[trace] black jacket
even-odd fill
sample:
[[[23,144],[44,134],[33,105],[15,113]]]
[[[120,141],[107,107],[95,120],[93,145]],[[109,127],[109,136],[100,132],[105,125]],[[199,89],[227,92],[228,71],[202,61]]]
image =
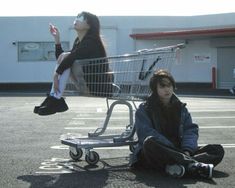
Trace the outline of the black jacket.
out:
[[[73,64],[75,60],[84,59],[98,58],[102,57],[106,57],[106,54],[102,44],[96,37],[90,35],[86,35],[80,43],[78,37],[74,42],[72,50],[70,51],[71,53],[65,58],[64,59],[59,66],[56,71],[58,74],[62,74],[64,70],[71,67]],[[60,54],[64,52],[60,44],[58,45],[56,45],[56,49],[55,54],[57,59],[58,58]]]
[[[110,73],[108,58],[105,60],[106,54],[105,50],[99,38],[91,35],[86,35],[80,43],[77,37],[75,41],[72,49],[70,54],[64,59],[58,67],[56,71],[58,74],[62,74],[65,69],[71,68],[75,60],[103,58],[103,59],[98,61],[96,60],[92,61],[82,64],[83,68],[84,76],[85,81],[91,95],[98,96],[107,97],[112,96],[112,92],[113,88],[112,85],[113,79],[113,74]],[[57,59],[62,52],[63,54],[63,50],[61,45],[56,45],[56,57]]]

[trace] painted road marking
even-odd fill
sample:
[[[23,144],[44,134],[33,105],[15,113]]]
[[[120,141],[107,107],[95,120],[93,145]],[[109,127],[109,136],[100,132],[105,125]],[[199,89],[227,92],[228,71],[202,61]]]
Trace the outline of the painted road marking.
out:
[[[94,129],[94,130],[98,128],[103,128],[101,127],[66,127],[63,129],[70,130],[89,130]],[[107,127],[107,129],[108,129],[111,130],[109,129],[114,130],[121,130],[125,129],[125,126],[121,127]]]
[[[235,116],[194,116],[191,118],[196,119],[235,119]],[[71,119],[75,120],[103,120],[106,118],[104,117],[75,117]],[[120,120],[129,119],[129,117],[125,116],[127,117],[111,117],[112,120]],[[74,120],[73,122],[75,122]]]
[[[116,147],[105,147],[93,148],[96,150],[124,150],[122,149],[126,150],[129,150],[129,146],[118,146]],[[63,145],[59,145],[55,146],[51,146],[50,148],[52,149],[61,150],[69,150],[69,146]],[[225,148],[235,148],[235,144],[220,144]],[[197,145],[202,146],[204,146],[208,144],[204,144],[200,143]]]
[[[58,171],[37,171],[34,173],[39,174],[61,174],[74,173],[72,171],[66,170],[62,170]]]
[[[96,112],[100,113],[98,112],[103,112],[102,108],[98,108],[97,107]]]
[[[204,116],[206,117],[200,116],[202,117],[191,117],[194,119],[233,119],[234,118],[235,120],[235,116]]]
[[[34,173],[39,174],[59,174],[72,173],[73,167],[69,162],[70,162],[70,159],[56,158],[50,158],[52,159],[48,159],[42,162],[40,168],[39,166],[40,171],[37,171]],[[65,167],[66,169],[63,168]]]
[[[234,112],[235,110],[235,109],[229,109],[227,108],[218,110],[217,108],[213,109],[189,109],[190,112]]]
[[[235,112],[235,109],[233,108],[225,108],[227,107],[219,109],[216,107],[212,108],[208,108],[208,109],[201,107],[203,108],[199,108],[191,107],[193,108],[188,108],[190,112]],[[91,112],[83,111],[78,111],[80,112],[76,112],[81,115],[87,116],[91,114]],[[129,110],[116,110],[115,113],[129,113]],[[96,111],[96,113],[104,113],[103,109],[101,108],[97,108]],[[93,111],[92,113],[94,113]]]
[[[199,126],[199,129],[227,129],[225,128],[230,129],[231,129],[235,128],[235,126]]]
[[[70,120],[69,125],[85,125],[85,121],[71,121]]]
[[[235,126],[199,126],[199,129],[224,129],[222,128],[229,129],[234,129],[235,127]],[[95,130],[99,127],[93,127],[89,126],[87,127],[64,127],[64,129],[69,130]],[[109,130],[124,130],[125,128],[125,126],[120,127],[116,126],[117,127],[110,127],[110,126],[106,128]]]
[[[71,119],[75,120],[103,120],[106,118],[104,117],[76,117]],[[118,120],[129,119],[129,117],[112,117],[109,119],[115,120],[113,119]]]

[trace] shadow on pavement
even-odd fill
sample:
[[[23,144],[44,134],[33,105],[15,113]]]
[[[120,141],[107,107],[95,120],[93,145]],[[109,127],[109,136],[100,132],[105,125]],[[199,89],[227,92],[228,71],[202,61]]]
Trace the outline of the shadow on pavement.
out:
[[[100,161],[98,166],[94,166],[86,165],[87,166],[78,165],[78,163],[73,163],[71,173],[63,174],[57,174],[25,175],[17,177],[17,179],[26,182],[30,183],[30,188],[79,188],[81,187],[88,188],[114,187],[150,187],[183,188],[192,185],[196,184],[198,182],[202,182],[209,185],[216,185],[216,182],[212,180],[198,179],[186,178],[178,179],[172,178],[152,170],[133,170],[129,168],[127,164],[117,165],[109,165],[114,163],[110,159]],[[228,174],[216,170],[215,174],[215,178],[228,177]],[[117,159],[120,161],[120,158]],[[123,159],[124,161],[127,159]]]

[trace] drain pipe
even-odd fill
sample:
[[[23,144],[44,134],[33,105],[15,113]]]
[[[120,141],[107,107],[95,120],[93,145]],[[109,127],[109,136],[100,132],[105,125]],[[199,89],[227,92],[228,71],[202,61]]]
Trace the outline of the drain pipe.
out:
[[[212,89],[216,89],[216,68],[214,67],[212,67]]]

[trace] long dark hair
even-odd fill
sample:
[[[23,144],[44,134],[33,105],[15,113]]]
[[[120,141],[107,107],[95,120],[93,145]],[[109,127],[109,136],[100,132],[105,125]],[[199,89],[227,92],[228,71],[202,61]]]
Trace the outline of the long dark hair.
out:
[[[163,79],[166,78],[170,81],[174,89],[175,89],[176,86],[175,81],[172,75],[166,70],[161,69],[153,73],[153,75],[150,80],[149,85],[152,92],[150,96],[148,97],[146,101],[145,106],[148,110],[152,110],[158,108],[161,104],[160,99],[158,95],[157,88],[157,84],[161,84],[164,85],[164,83]]]
[[[82,15],[83,15],[85,20],[86,20],[87,23],[90,27],[86,35],[89,35],[96,38],[100,43],[101,45],[101,49],[102,47],[105,54],[103,55],[106,56],[106,53],[104,45],[100,35],[100,22],[97,16],[88,12],[83,11],[83,12],[79,14]]]
[[[144,105],[147,113],[150,118],[152,121],[154,127],[157,127],[156,123],[159,123],[161,132],[171,140],[176,146],[180,146],[180,141],[178,135],[179,128],[181,116],[181,104],[182,104],[177,97],[173,94],[170,101],[170,104],[166,106],[162,103],[159,97],[157,90],[157,86],[158,84],[162,85],[166,84],[164,81],[165,78],[169,80],[171,83],[174,89],[175,89],[175,81],[173,77],[168,71],[164,70],[160,70],[156,72],[155,72],[150,80],[150,89],[152,90],[152,94],[148,97]],[[172,135],[174,135],[173,137],[172,139]]]
[[[157,84],[160,83],[158,84],[163,84],[164,86],[163,79],[166,78],[171,82],[171,83],[174,89],[176,88],[175,80],[174,79],[172,75],[166,70],[161,69],[157,71],[156,71],[151,78],[150,81],[149,85],[152,92],[153,93],[157,93]]]

